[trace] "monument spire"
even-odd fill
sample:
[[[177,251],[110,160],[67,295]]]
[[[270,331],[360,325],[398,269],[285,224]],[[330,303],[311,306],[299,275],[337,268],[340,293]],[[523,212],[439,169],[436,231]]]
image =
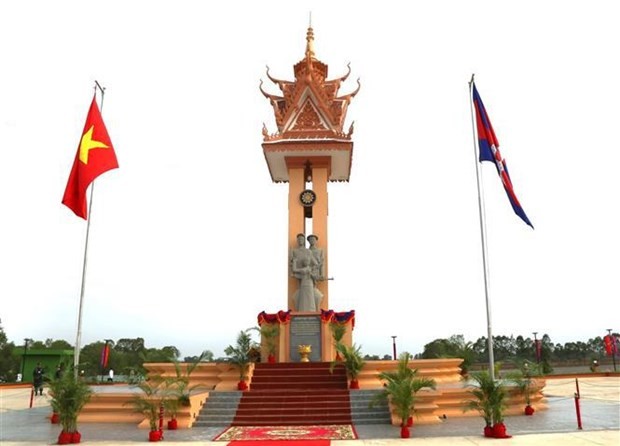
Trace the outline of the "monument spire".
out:
[[[307,59],[316,59],[314,49],[314,36],[313,29],[311,26],[311,22],[307,30],[306,41],[307,41],[305,55]]]

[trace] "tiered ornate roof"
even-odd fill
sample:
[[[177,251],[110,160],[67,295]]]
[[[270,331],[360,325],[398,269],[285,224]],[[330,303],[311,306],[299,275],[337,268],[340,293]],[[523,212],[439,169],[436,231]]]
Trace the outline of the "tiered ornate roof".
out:
[[[349,103],[360,90],[359,79],[357,89],[349,94],[338,96],[341,84],[346,81],[351,71],[349,65],[347,72],[344,76],[331,80],[327,80],[328,66],[317,59],[314,50],[314,35],[313,30],[310,26],[307,31],[305,57],[294,66],[295,81],[290,81],[277,79],[271,76],[268,66],[266,74],[269,80],[279,88],[281,95],[271,94],[265,91],[261,80],[260,90],[270,102],[274,110],[277,132],[270,133],[265,125],[263,126],[264,150],[273,180],[277,182],[288,180],[287,176],[277,164],[278,158],[269,155],[278,152],[287,152],[280,155],[302,157],[304,152],[313,151],[313,155],[326,155],[332,158],[332,170],[331,181],[347,181],[350,173],[350,160],[352,148],[351,136],[353,132],[353,124],[344,133],[343,128]],[[348,162],[334,160],[334,150],[347,152],[339,154],[340,158],[344,155],[348,155]],[[338,173],[333,169],[339,166]],[[346,143],[344,146],[338,143]]]

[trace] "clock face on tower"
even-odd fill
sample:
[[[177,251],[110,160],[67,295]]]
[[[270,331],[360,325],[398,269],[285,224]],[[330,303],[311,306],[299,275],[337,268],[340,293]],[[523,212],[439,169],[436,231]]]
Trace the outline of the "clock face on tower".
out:
[[[310,207],[315,203],[316,199],[316,193],[309,189],[305,189],[307,190],[302,191],[300,195],[300,201],[302,205],[306,207]]]

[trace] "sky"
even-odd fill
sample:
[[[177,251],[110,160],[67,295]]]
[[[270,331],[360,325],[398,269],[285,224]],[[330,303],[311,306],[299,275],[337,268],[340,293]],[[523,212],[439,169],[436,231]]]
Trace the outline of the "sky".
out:
[[[398,351],[421,352],[430,341],[460,333],[470,342],[487,335],[487,326],[473,136],[468,82],[473,74],[508,165],[516,194],[534,226],[533,231],[513,213],[492,163],[481,166],[486,214],[491,325],[494,335],[548,335],[554,343],[583,340],[620,330],[620,220],[617,173],[620,162],[620,83],[618,7],[615,1],[418,1],[404,2],[310,1],[212,2],[190,1],[49,1],[0,2],[0,203],[0,320],[9,340],[21,346],[24,338],[76,340],[86,223],[60,203],[97,80],[106,89],[101,111],[121,166],[96,180],[90,230],[82,323],[82,345],[101,340],[142,337],[150,349],[174,345],[187,357],[208,349],[219,357],[240,331],[257,325],[257,314],[287,309],[287,184],[272,184],[261,147],[263,122],[271,133],[277,131],[272,107],[259,91],[260,79],[271,94],[279,91],[265,76],[266,65],[275,78],[294,80],[293,65],[303,58],[310,11],[317,58],[329,66],[329,80],[344,74],[350,61],[352,74],[339,90],[343,94],[362,88],[349,107],[344,129],[355,121],[353,160],[350,182],[329,185],[329,289],[331,310],[357,312],[353,339],[365,354],[391,354],[394,335]]]

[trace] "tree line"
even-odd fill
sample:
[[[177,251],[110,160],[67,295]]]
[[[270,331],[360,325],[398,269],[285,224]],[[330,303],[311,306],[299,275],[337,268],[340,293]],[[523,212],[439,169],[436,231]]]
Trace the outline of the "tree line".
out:
[[[145,339],[140,338],[122,338],[115,342],[109,341],[110,352],[105,370],[101,364],[101,357],[105,342],[99,341],[84,345],[80,350],[80,361],[79,368],[86,377],[95,377],[107,373],[109,369],[113,369],[116,374],[139,377],[144,375],[145,371],[142,364],[152,362],[167,362],[180,359],[180,351],[174,346],[166,346],[162,348],[148,348],[145,344]],[[69,342],[62,340],[47,339],[43,341],[37,340],[30,341],[27,345],[16,345],[12,342],[8,342],[4,329],[0,325],[0,382],[16,382],[17,373],[21,373],[22,361],[25,351],[46,349],[73,350],[74,348]],[[225,360],[225,358],[214,358],[213,353],[207,350],[202,360],[208,362],[216,360]],[[198,356],[188,356],[181,359],[185,362],[192,362],[197,360]],[[47,370],[47,375],[51,375],[54,371]]]
[[[582,364],[587,364],[595,360],[600,362],[606,355],[603,337],[598,336],[587,341],[573,341],[562,344],[558,343],[554,344],[548,335],[544,334],[539,340],[521,336],[493,336],[493,352],[495,361],[519,363],[526,360],[541,363],[543,373],[551,373],[553,363],[578,362]],[[467,342],[463,335],[453,335],[448,338],[436,339],[425,345],[422,354],[415,355],[417,359],[426,359],[446,357],[455,357],[464,358],[464,367],[467,368],[476,363],[485,363],[489,361],[488,337],[480,337],[474,342]],[[540,343],[537,349],[536,342]],[[618,337],[617,333],[613,335]]]
[[[516,362],[527,360],[533,362],[540,362],[544,373],[550,373],[552,369],[551,364],[559,362],[578,361],[585,364],[594,360],[601,360],[606,356],[603,338],[599,336],[585,341],[578,341],[554,344],[548,335],[544,334],[538,341],[540,345],[537,353],[535,340],[521,336],[493,336],[495,361]],[[174,346],[166,346],[162,348],[147,348],[144,338],[122,338],[115,342],[109,340],[110,352],[105,370],[101,367],[101,354],[106,342],[98,341],[83,346],[80,351],[80,369],[87,377],[95,377],[113,369],[116,374],[139,377],[144,374],[143,364],[151,362],[168,362],[181,359],[180,350]],[[463,335],[453,335],[448,338],[436,339],[424,346],[423,352],[415,355],[415,359],[428,359],[446,357],[464,358],[463,368],[468,369],[472,364],[488,362],[488,345],[486,337],[480,337],[474,342],[467,342]],[[17,345],[8,341],[4,330],[0,324],[0,382],[14,382],[21,368],[25,345]],[[73,350],[73,346],[65,340],[47,339],[43,341],[37,340],[29,342],[27,346],[28,350],[47,349]],[[229,358],[214,358],[212,351],[206,350],[202,362],[227,361]],[[393,358],[387,354],[382,357],[375,355],[367,355],[363,358],[367,360],[379,359],[388,360]],[[182,359],[185,363],[198,360],[198,356],[187,356]]]

